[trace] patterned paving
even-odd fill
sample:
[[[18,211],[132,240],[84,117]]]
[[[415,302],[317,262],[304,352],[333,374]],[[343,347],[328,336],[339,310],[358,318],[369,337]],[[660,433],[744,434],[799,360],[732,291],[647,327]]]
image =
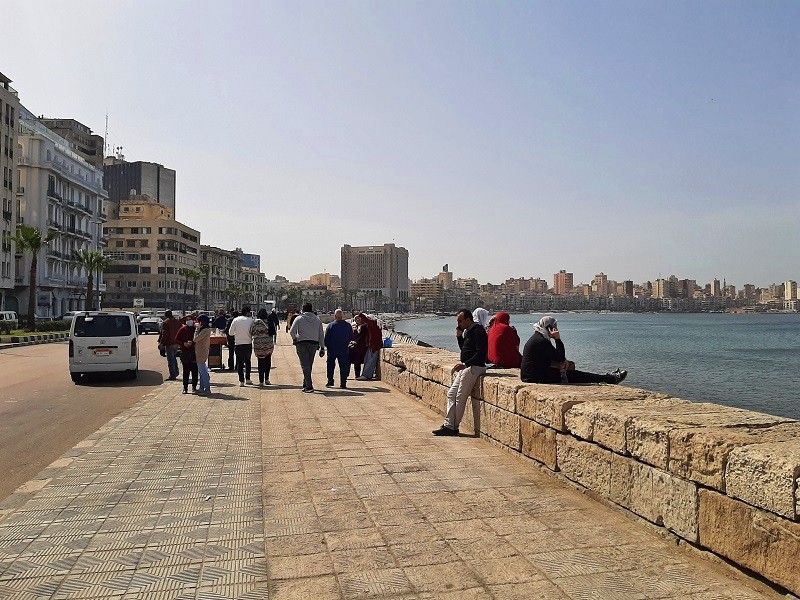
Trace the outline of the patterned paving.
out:
[[[352,389],[303,394],[298,390],[301,378],[292,346],[277,345],[270,388],[237,388],[230,374],[214,374],[218,394],[210,399],[180,395],[180,385],[164,384],[163,389],[112,421],[57,462],[60,468],[26,487],[34,491],[0,523],[0,598],[244,599],[325,598],[580,599],[678,599],[713,600],[776,599],[782,597],[762,585],[682,551],[645,528],[481,440],[470,438],[436,438],[429,434],[441,419],[380,382],[353,382]],[[318,384],[324,383],[323,362],[318,360],[314,374]]]

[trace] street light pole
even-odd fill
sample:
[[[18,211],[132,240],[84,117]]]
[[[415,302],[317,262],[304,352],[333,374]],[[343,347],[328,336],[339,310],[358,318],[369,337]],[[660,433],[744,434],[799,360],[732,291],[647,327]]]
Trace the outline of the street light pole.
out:
[[[167,277],[167,263],[166,252],[164,255],[164,295],[164,311],[168,310],[168,300]]]

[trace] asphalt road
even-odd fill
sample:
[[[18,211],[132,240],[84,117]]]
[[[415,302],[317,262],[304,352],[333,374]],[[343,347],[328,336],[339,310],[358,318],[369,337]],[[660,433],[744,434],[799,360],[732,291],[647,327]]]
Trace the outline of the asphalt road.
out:
[[[158,354],[156,334],[139,336],[140,344],[139,376],[135,381],[112,375],[85,377],[83,385],[74,385],[69,376],[67,343],[53,343],[0,350],[0,500],[6,498],[18,487],[33,478],[38,472],[115,416],[128,408],[161,385],[167,373],[166,360]]]

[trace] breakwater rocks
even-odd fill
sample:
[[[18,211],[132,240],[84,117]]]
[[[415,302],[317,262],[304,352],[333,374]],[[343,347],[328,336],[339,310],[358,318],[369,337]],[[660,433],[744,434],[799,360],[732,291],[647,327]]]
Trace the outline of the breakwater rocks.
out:
[[[796,594],[800,594],[800,498],[797,493],[800,476],[800,421],[708,403],[699,403],[625,386],[564,386],[521,383],[518,369],[491,369],[475,385],[460,431],[478,435],[535,461],[598,495],[673,533],[680,538],[754,572]],[[447,391],[458,356],[452,352],[396,342],[393,348],[384,349],[380,368],[381,379],[442,414],[446,411]]]

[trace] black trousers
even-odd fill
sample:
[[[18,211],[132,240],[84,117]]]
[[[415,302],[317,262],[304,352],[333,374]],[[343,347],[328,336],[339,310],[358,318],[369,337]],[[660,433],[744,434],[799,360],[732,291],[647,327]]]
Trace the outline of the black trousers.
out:
[[[183,385],[184,389],[188,389],[189,380],[191,374],[191,384],[193,389],[197,388],[198,376],[198,366],[196,362],[192,362],[186,361],[181,358],[181,361],[183,369]]]
[[[258,369],[259,383],[264,383],[265,381],[269,381],[270,370],[271,370],[272,355],[264,357],[257,357],[258,365]]]
[[[235,345],[233,342],[233,338],[228,337],[228,370],[235,370]]]
[[[252,344],[245,345],[235,345],[236,364],[236,368],[238,375],[239,381],[242,382],[251,378],[251,368]]]
[[[603,375],[586,372],[575,370],[567,370],[566,372],[568,381],[572,384],[589,383],[613,383],[613,380],[610,379],[608,375]]]

